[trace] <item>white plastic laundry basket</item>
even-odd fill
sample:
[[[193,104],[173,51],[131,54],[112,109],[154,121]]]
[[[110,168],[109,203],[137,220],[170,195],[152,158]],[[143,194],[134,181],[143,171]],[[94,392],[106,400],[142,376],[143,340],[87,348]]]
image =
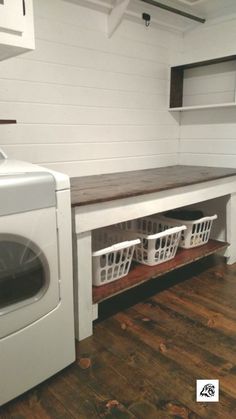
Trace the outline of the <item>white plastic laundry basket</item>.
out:
[[[218,218],[216,214],[211,216],[206,216],[196,220],[182,220],[173,218],[163,215],[162,218],[166,228],[170,228],[172,226],[177,224],[179,225],[184,222],[186,226],[186,230],[181,233],[181,236],[179,246],[186,249],[195,247],[200,246],[207,243],[209,239],[212,226],[214,220]]]
[[[129,233],[130,237],[138,236],[140,240],[140,244],[137,245],[135,249],[133,259],[141,263],[151,266],[156,265],[174,258],[178,247],[181,233],[186,227],[183,225],[165,229],[165,227],[162,220],[152,217],[147,217],[118,224],[119,228],[123,229]]]
[[[93,239],[93,248],[95,249],[92,254],[92,263],[93,285],[98,286],[104,285],[108,283],[123,277],[128,274],[133,256],[135,246],[141,241],[137,238],[133,238],[128,241],[123,232],[115,229],[102,229],[94,231]]]

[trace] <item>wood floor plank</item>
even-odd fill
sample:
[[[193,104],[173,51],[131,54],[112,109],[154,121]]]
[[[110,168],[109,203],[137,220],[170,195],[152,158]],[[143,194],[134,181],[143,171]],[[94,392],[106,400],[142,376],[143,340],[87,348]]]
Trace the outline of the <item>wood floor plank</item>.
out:
[[[94,336],[85,340],[77,345],[77,361],[50,379],[4,406],[0,407],[0,419],[174,419],[236,419],[236,265],[226,266],[221,259],[212,258],[167,275],[161,280],[152,282],[106,302],[101,306],[100,317],[94,326]],[[195,378],[220,379],[220,403],[196,403],[195,398]]]
[[[56,382],[55,385],[50,386],[50,390],[67,405],[69,405],[70,412],[76,417],[98,418],[103,416],[110,417],[110,415],[130,419],[134,418],[133,414],[126,409],[126,397],[134,398],[137,394],[131,389],[127,387],[126,382],[122,376],[115,371],[114,367],[105,360],[101,348],[96,343],[94,339],[89,339],[91,345],[87,345],[87,352],[79,355],[77,360],[77,364],[76,368],[69,368],[66,376],[61,381],[61,383]],[[91,363],[90,367],[83,369],[79,367],[81,356],[88,356]],[[119,403],[111,403],[115,401]]]
[[[58,400],[51,394],[47,390],[47,385],[43,385],[26,393],[26,394],[18,398],[14,401],[8,404],[4,410],[6,410],[2,412],[0,407],[0,419],[21,419],[25,418],[40,419],[72,419],[74,418],[65,408],[62,403]]]
[[[107,347],[107,341],[103,337],[102,329],[99,327],[99,338],[97,337],[97,333],[95,333],[91,350],[90,355],[92,359],[93,369],[93,375],[89,378],[88,376],[88,385],[94,386],[94,380],[98,383],[101,388],[105,382],[115,398],[129,409],[129,405],[135,405],[140,399],[144,399],[149,402],[149,406],[154,405],[157,400],[156,390],[151,383],[146,380],[144,376],[131,366],[129,360],[129,356],[125,359],[121,355],[117,347],[115,336],[110,335],[110,337],[113,341],[113,344]],[[97,351],[94,354],[94,344],[96,340],[96,347]]]
[[[86,386],[82,385],[78,380],[75,380],[71,369],[66,375],[64,374],[61,378],[54,381],[50,383],[48,391],[50,393],[65,406],[71,417],[76,418],[83,418],[92,417],[97,418],[99,417],[97,413],[96,408],[98,402],[94,394],[92,399],[90,393]]]
[[[114,347],[106,351],[104,361],[111,365],[112,365],[112,370],[114,370],[124,377],[126,384],[125,388],[127,393],[125,397],[127,406],[129,410],[133,411],[137,416],[137,406],[140,406],[140,400],[142,403],[142,408],[138,416],[139,417],[147,418],[146,417],[147,412],[151,412],[152,416],[155,411],[156,417],[162,417],[164,413],[158,404],[159,404],[160,391],[156,387],[143,373],[144,372],[137,367],[137,361],[135,364],[133,359],[139,355],[133,352],[126,357],[117,356],[117,350],[114,356]],[[134,391],[133,400],[129,397],[130,391],[131,387]]]
[[[205,418],[223,417],[228,418],[232,418],[232,412],[236,413],[234,399],[222,393],[221,404],[216,407],[220,416],[216,416],[215,408],[211,403],[207,404],[206,409],[200,411],[200,406],[197,406],[198,412],[195,411],[196,407],[196,402],[194,401],[195,385],[196,378],[201,378],[200,372],[201,370],[199,365],[199,377],[191,371],[186,370],[184,356],[182,359],[182,365],[175,359],[171,359],[166,352],[160,349],[160,338],[155,341],[155,334],[153,334],[153,330],[148,334],[136,328],[131,316],[125,313],[121,313],[108,321],[113,324],[108,328],[108,332],[104,331],[104,333],[110,333],[115,330],[116,336],[119,336],[119,340],[122,344],[120,350],[123,348],[124,354],[135,348],[136,353],[141,357],[142,361],[141,367],[144,375],[155,385],[162,396],[160,397],[166,402],[165,394],[169,394],[170,400],[176,400],[176,389],[184,389],[184,392],[178,396],[178,400],[183,406]],[[125,323],[129,325],[127,329],[124,333],[121,325]],[[152,368],[150,368],[150,357],[152,360]],[[147,326],[149,328],[148,322],[144,322]],[[230,411],[227,417],[226,411]],[[142,337],[140,341],[140,336]]]
[[[235,298],[236,288],[236,273],[233,282],[229,280],[229,277],[223,278],[218,275],[212,275],[211,271],[207,276],[202,274],[202,277],[198,277],[196,282],[187,283],[185,289],[182,288],[182,291],[188,291],[190,295],[193,294],[193,295],[208,296],[212,303],[218,303],[223,309],[228,307],[232,310],[235,316],[236,310],[236,302]],[[204,293],[203,294],[202,289],[204,289]],[[207,281],[207,287],[205,286]]]
[[[175,362],[167,361],[162,353],[151,347],[146,342],[140,341],[132,331],[132,327],[124,331],[121,326],[124,322],[117,321],[114,318],[109,320],[110,328],[103,328],[103,334],[100,326],[99,333],[103,335],[103,340],[106,340],[110,347],[112,346],[112,339],[108,336],[115,332],[115,337],[119,337],[118,343],[119,347],[119,351],[125,358],[129,355],[131,364],[140,370],[143,375],[156,389],[160,402],[166,402],[170,400],[176,400],[176,388],[179,388],[178,383],[183,389],[183,384],[184,382],[185,393],[180,395],[179,399],[180,403],[187,408],[189,402],[190,403],[189,410],[194,410],[196,404],[191,400],[194,393],[194,380],[183,371]],[[175,382],[176,387],[169,384]],[[201,417],[206,417],[204,413]],[[127,321],[131,322],[130,317]],[[168,393],[168,399],[166,396]]]
[[[215,355],[195,344],[187,339],[181,339],[181,335],[173,335],[171,339],[168,334],[165,333],[165,329],[163,325],[160,327],[156,321],[155,316],[148,310],[140,308],[139,307],[138,312],[140,316],[137,320],[138,325],[142,330],[143,339],[150,343],[152,345],[154,344],[157,336],[162,340],[164,347],[164,352],[167,357],[176,361],[185,369],[191,372],[191,374],[197,378],[206,379],[212,376],[221,381],[221,388],[225,393],[233,398],[236,398],[236,377],[234,370],[235,365],[225,360],[223,353],[221,357]],[[152,333],[150,334],[148,329],[144,327],[146,322],[142,322],[142,318],[145,316],[149,316],[151,324]],[[191,344],[191,351],[189,351],[189,347]]]
[[[212,311],[220,314],[230,320],[236,321],[236,301],[235,304],[235,309],[231,304],[227,305],[222,305],[222,295],[218,298],[215,292],[213,300],[212,295],[210,292],[203,295],[201,294],[203,293],[198,291],[197,285],[193,288],[178,288],[176,285],[175,290],[175,295],[181,298],[187,299],[191,302],[200,305],[200,306],[209,308],[211,312]],[[202,284],[199,284],[199,288],[202,289]]]
[[[192,319],[200,322],[205,325],[218,330],[223,334],[230,336],[236,336],[236,322],[233,320],[228,318],[224,315],[215,310],[211,309],[207,304],[203,305],[199,303],[195,302],[187,297],[177,295],[174,291],[168,290],[160,297],[162,302],[168,302],[172,307],[176,307],[177,311],[179,309],[187,316]]]
[[[190,348],[192,343],[201,346],[205,350],[219,357],[223,356],[225,360],[234,364],[236,363],[235,342],[234,337],[228,337],[221,334],[216,330],[189,318],[180,311],[176,311],[174,308],[162,303],[158,299],[158,302],[155,301],[158,306],[168,314],[170,315],[170,321],[168,325],[169,331],[170,336],[177,335],[189,342]]]

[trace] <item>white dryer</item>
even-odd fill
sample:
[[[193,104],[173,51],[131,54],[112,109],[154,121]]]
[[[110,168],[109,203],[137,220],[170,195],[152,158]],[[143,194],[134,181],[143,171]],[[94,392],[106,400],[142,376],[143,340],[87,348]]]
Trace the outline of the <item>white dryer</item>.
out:
[[[75,360],[74,320],[73,312],[72,255],[71,232],[71,214],[69,178],[65,175],[60,174],[32,164],[0,158],[0,406],[51,376],[71,363]]]

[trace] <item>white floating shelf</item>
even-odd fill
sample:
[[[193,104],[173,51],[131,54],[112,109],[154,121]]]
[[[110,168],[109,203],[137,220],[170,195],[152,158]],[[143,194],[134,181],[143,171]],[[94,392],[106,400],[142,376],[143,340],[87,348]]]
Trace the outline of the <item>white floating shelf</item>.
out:
[[[168,108],[170,112],[184,111],[199,110],[206,109],[223,108],[230,107],[234,107],[236,106],[236,102],[232,102],[228,103],[224,103],[214,104],[204,105],[188,106],[172,108]]]

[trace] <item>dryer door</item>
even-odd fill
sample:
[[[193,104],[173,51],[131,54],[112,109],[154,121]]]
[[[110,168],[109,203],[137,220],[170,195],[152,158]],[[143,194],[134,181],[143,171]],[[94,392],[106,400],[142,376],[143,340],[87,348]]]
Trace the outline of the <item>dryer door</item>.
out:
[[[34,322],[56,308],[60,301],[58,262],[58,251],[56,217],[56,209],[54,207],[0,217],[0,338],[7,336]]]

